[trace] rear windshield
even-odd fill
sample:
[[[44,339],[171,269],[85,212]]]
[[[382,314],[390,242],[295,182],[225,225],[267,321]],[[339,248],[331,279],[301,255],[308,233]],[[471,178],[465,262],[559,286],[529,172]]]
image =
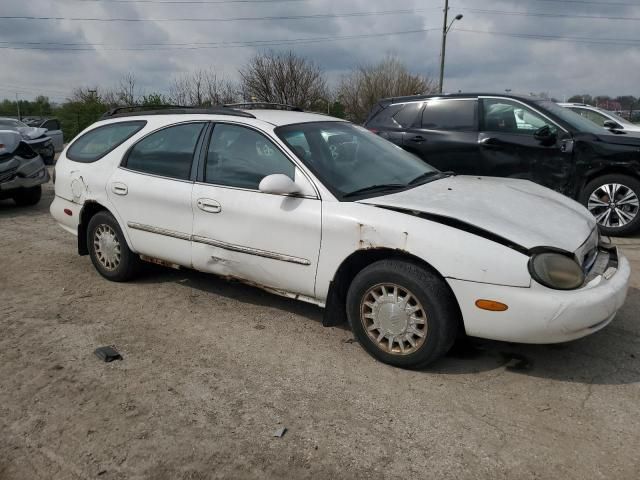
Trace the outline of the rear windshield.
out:
[[[95,128],[86,133],[76,140],[69,148],[66,155],[71,160],[84,163],[90,163],[98,160],[114,149],[143,128],[147,121],[129,121],[110,124]]]

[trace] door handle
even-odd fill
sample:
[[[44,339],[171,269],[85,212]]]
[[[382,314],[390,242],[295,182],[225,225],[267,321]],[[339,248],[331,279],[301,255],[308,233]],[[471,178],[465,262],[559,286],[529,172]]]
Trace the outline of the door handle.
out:
[[[410,138],[409,141],[417,143],[420,143],[426,141],[426,138],[420,135],[416,135],[416,136]]]
[[[221,213],[221,207],[220,203],[214,200],[202,198],[198,199],[196,203],[198,208],[208,213]]]
[[[113,184],[112,182],[111,188],[112,192],[118,195],[127,195],[128,191],[128,186],[123,183],[118,182],[114,182]]]
[[[479,138],[478,143],[485,146],[500,146],[503,142],[502,143],[499,139],[492,137],[484,137],[480,139]]]

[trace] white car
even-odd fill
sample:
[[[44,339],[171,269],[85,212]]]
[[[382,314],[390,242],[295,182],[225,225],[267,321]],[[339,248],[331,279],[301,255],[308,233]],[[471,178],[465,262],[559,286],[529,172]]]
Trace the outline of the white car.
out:
[[[592,121],[603,128],[611,130],[615,130],[627,132],[640,133],[640,125],[631,122],[610,111],[589,105],[577,103],[559,103],[559,105],[569,109]]]
[[[218,108],[204,111],[167,109],[151,113],[116,114],[85,129],[62,154],[55,168],[55,197],[50,211],[61,227],[77,236],[79,254],[89,254],[97,271],[109,280],[122,281],[131,278],[142,260],[179,268],[185,267],[240,280],[277,294],[325,306],[324,325],[335,325],[347,319],[361,346],[381,361],[401,367],[422,367],[446,353],[462,328],[468,335],[513,342],[546,343],[567,341],[588,335],[608,325],[624,302],[630,274],[629,262],[614,246],[600,239],[594,218],[584,207],[560,194],[525,180],[453,175],[437,171],[413,155],[359,126],[323,115],[283,110]]]

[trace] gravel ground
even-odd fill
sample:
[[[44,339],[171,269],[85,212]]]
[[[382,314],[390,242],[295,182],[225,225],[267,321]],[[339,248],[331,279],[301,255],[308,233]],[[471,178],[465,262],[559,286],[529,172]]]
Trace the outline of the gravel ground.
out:
[[[320,309],[195,272],[150,267],[139,280],[126,284],[108,283],[95,272],[88,258],[77,256],[73,237],[55,225],[48,212],[53,193],[50,185],[36,208],[16,208],[11,201],[0,201],[0,479],[79,479],[331,478],[544,479],[637,479],[640,471],[640,328],[636,314],[640,306],[640,240],[620,241],[635,269],[628,300],[615,321],[601,332],[576,342],[551,346],[533,346],[474,340],[459,343],[450,355],[425,372],[403,371],[378,363],[362,351],[347,328],[322,328]],[[92,355],[97,346],[114,344],[125,358],[107,365]],[[275,430],[287,427],[284,437],[274,438]]]

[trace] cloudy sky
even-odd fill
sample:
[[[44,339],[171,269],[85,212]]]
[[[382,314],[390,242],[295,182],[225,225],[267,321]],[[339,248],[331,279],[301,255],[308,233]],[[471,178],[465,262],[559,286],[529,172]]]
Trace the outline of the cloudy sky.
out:
[[[134,0],[3,0],[0,15],[0,97],[30,98],[41,92],[60,102],[77,86],[115,86],[125,73],[134,73],[140,93],[159,91],[167,93],[173,78],[197,69],[212,68],[232,79],[237,78],[237,69],[259,49],[292,50],[319,63],[333,83],[354,65],[374,63],[391,53],[407,63],[413,71],[438,76],[443,0]],[[465,17],[455,24],[448,37],[445,91],[482,91],[546,92],[560,99],[575,93],[640,95],[640,0],[450,0],[450,18],[459,13]]]

